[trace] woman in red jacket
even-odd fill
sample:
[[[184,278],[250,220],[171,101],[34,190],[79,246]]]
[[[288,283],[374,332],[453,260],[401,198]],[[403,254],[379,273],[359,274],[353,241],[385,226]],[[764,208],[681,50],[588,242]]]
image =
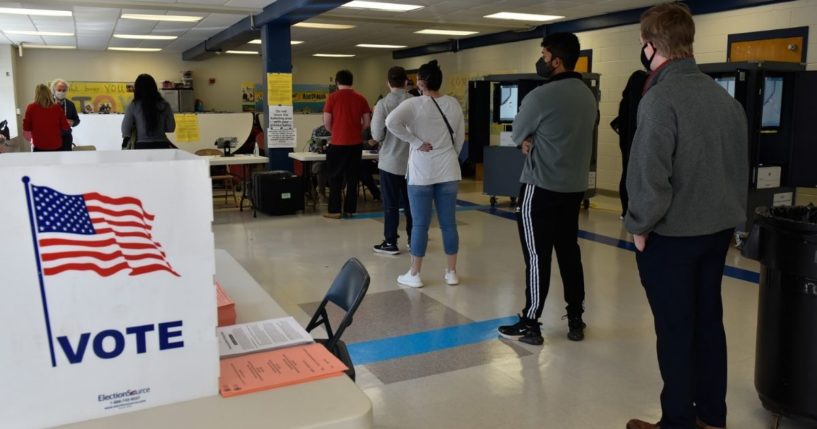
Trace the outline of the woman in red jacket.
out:
[[[67,121],[65,115],[60,106],[53,102],[51,91],[45,84],[39,84],[35,90],[35,101],[27,106],[23,122],[23,130],[31,133],[33,139],[32,143],[34,152],[47,151],[60,151],[62,148],[62,136],[63,130],[69,130],[70,126]]]

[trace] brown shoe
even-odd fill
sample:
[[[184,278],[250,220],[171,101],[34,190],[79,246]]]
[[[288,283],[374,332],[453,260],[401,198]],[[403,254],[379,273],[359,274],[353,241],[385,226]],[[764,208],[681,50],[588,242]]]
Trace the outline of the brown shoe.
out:
[[[725,427],[717,427],[708,425],[701,420],[700,419],[696,419],[696,427],[699,429],[725,429]]]
[[[660,429],[660,426],[657,424],[653,424],[645,422],[641,420],[635,419],[631,419],[627,424],[626,429]]]
[[[323,217],[331,219],[341,219],[342,215],[341,213],[326,213],[322,215],[324,216]]]

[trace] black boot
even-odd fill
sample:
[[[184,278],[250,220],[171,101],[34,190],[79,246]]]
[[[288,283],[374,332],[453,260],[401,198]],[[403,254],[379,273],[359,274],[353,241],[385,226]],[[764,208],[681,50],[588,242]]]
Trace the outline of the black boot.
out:
[[[581,314],[574,316],[565,316],[568,320],[569,331],[567,335],[567,338],[572,341],[582,341],[584,338],[584,329],[586,328],[586,324],[583,322]]]

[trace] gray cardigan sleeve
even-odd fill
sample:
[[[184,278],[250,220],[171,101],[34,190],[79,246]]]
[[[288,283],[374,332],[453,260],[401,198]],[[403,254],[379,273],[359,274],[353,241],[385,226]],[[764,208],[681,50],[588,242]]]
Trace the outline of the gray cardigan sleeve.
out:
[[[626,229],[633,234],[645,234],[650,232],[665,216],[672,202],[673,196],[672,178],[674,153],[676,148],[677,134],[675,125],[657,118],[675,118],[670,109],[657,103],[646,103],[642,100],[638,114],[638,124],[630,155],[626,183],[629,199],[625,225]]]

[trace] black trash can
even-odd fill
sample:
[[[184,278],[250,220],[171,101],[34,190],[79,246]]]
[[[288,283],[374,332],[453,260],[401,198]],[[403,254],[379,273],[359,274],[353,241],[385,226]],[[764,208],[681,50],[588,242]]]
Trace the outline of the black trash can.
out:
[[[758,312],[755,375],[755,386],[764,407],[776,414],[817,423],[817,208],[811,206],[805,207],[793,207],[761,208],[757,210],[757,228],[759,232],[757,252],[761,265]]]
[[[253,191],[253,207],[255,216],[255,210],[272,215],[287,215],[294,214],[299,210],[304,211],[304,195],[303,182],[300,177],[289,171],[282,170],[255,172],[252,177]]]

